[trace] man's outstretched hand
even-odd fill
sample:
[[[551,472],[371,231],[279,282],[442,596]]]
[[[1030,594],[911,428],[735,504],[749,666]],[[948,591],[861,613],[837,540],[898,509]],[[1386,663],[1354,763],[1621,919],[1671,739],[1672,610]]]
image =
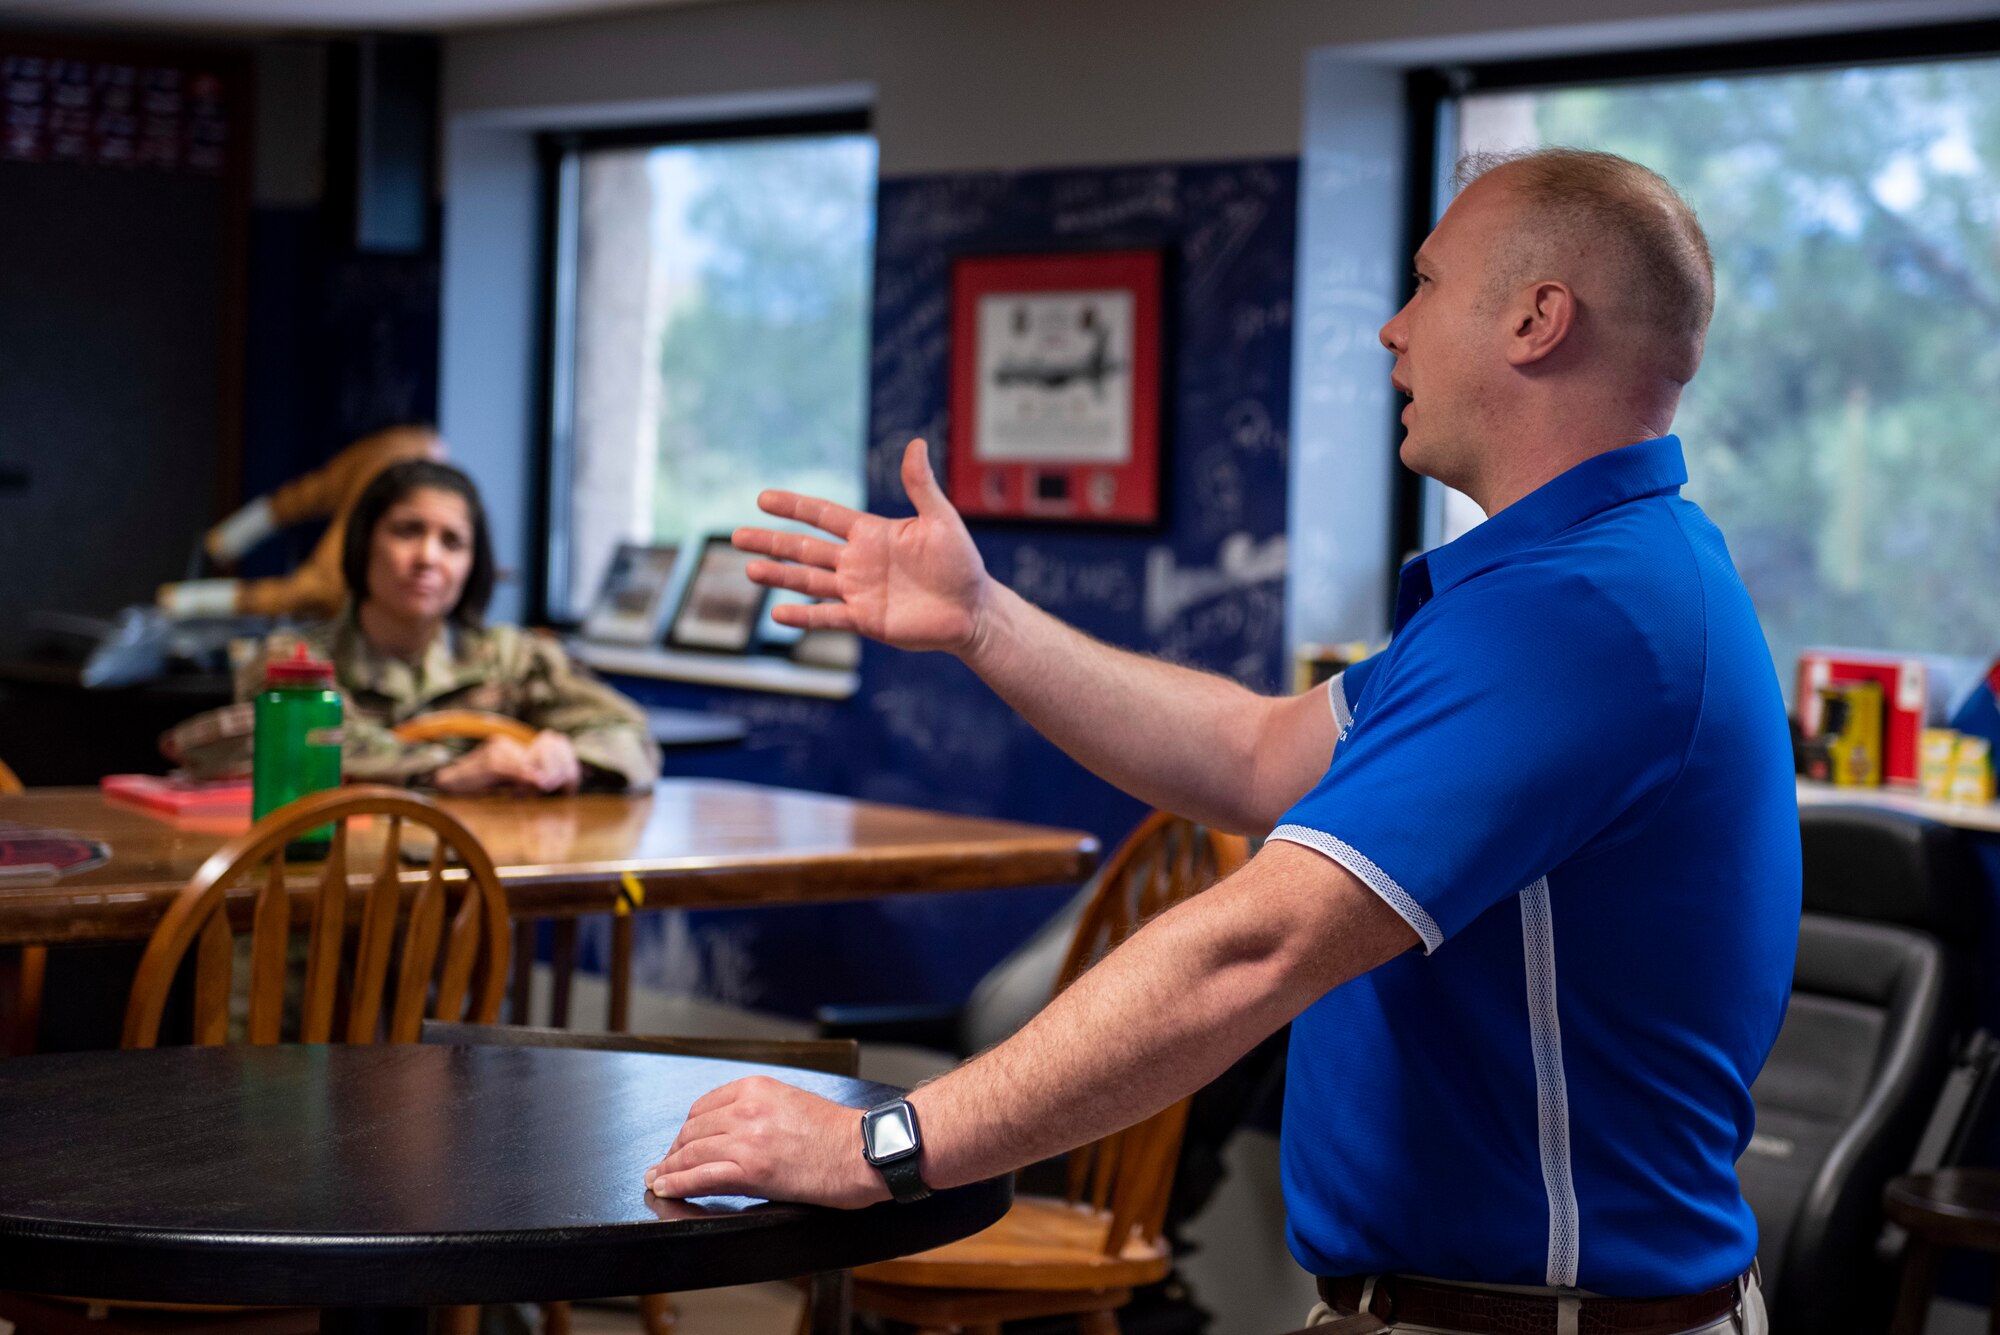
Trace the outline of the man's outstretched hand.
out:
[[[732,537],[737,548],[773,559],[750,562],[746,573],[757,583],[803,593],[822,601],[812,604],[779,604],[771,615],[782,624],[806,628],[855,631],[899,648],[967,653],[978,645],[988,598],[988,574],[963,522],[937,485],[923,440],[912,440],[906,449],[901,470],[905,488],[918,513],[912,518],[889,520],[816,498],[775,490],[760,493],[759,507],[775,517],[803,521],[842,541],[756,528],[738,528]]]
[[[697,1099],[665,1158],[645,1172],[646,1190],[666,1199],[728,1195],[856,1208],[890,1198],[882,1177],[862,1158],[859,1112],[768,1077],[751,1077],[719,1088]]]

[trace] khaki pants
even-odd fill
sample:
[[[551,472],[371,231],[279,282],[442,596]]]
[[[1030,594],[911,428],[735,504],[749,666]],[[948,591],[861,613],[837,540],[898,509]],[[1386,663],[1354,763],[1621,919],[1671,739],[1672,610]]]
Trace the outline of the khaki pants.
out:
[[[1739,1303],[1737,1311],[1713,1322],[1689,1329],[1684,1335],[1768,1335],[1768,1320],[1759,1280],[1754,1269],[1739,1282]],[[1323,1302],[1314,1305],[1305,1324],[1309,1327],[1336,1324],[1355,1320],[1356,1313],[1333,1309]],[[1453,1330],[1396,1322],[1378,1329],[1400,1335],[1483,1335],[1479,1332]],[[1519,1293],[1551,1296],[1559,1299],[1579,1299],[1592,1296],[1581,1291],[1540,1287],[1491,1285],[1483,1287]],[[1577,1312],[1575,1306],[1559,1308],[1557,1335],[1576,1335]]]

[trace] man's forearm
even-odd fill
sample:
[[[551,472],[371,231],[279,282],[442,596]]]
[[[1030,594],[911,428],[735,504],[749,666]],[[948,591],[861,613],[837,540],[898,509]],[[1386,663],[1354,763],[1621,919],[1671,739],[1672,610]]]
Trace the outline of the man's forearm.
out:
[[[1302,709],[1300,701],[1263,697],[1226,678],[1111,647],[1061,622],[995,582],[975,641],[962,656],[1009,705],[1086,768],[1153,805],[1226,830],[1262,833],[1323,767],[1334,737],[1323,707]]]
[[[1418,944],[1417,934],[1387,904],[1336,862],[1294,844],[1274,843],[1227,880],[1148,925],[1064,993],[1014,1037],[911,1095],[925,1145],[918,1165],[932,1188],[947,1188],[1004,1173],[1135,1123],[1191,1093],[1324,992]],[[646,1189],[663,1198],[745,1195],[856,1207],[884,1200],[889,1189],[861,1151],[859,1111],[767,1077],[750,1077],[697,1098],[665,1156],[645,1172]]]
[[[1129,1126],[1207,1084],[1245,1052],[1330,989],[1417,944],[1411,929],[1353,876],[1318,853],[1278,843],[1224,884],[1156,919],[1055,1000],[1015,1036],[911,1095],[925,1138],[924,1175],[934,1189],[992,1177]]]

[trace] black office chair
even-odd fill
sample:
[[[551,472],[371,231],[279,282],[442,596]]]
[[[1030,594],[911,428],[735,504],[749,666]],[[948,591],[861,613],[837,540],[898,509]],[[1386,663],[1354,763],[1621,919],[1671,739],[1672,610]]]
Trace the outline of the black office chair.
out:
[[[1901,1236],[1886,1232],[1881,1202],[1885,1182],[1929,1157],[1946,1161],[1962,1147],[1991,1071],[1991,1040],[1976,1032],[1977,973],[1984,891],[1978,868],[1957,831],[1919,818],[1861,807],[1810,807],[1801,812],[1804,900],[1793,994],[1779,1038],[1753,1090],[1758,1131],[1738,1164],[1739,1181],[1759,1223],[1761,1265],[1775,1335],[1842,1335],[1885,1328],[1895,1291]]]

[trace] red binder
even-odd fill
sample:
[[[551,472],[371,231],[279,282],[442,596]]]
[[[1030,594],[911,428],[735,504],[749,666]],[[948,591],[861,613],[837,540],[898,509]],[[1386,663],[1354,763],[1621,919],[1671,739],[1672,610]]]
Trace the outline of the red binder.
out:
[[[1926,670],[1922,660],[1848,650],[1808,649],[1799,655],[1796,703],[1804,733],[1810,738],[1819,735],[1821,719],[1820,686],[1871,680],[1881,685],[1884,700],[1883,775],[1885,783],[1913,787],[1920,784],[1920,736],[1925,723],[1927,700]]]
[[[100,781],[101,790],[107,795],[154,810],[176,815],[248,815],[251,807],[251,784],[249,780],[193,781],[164,776],[133,774],[105,775]]]

